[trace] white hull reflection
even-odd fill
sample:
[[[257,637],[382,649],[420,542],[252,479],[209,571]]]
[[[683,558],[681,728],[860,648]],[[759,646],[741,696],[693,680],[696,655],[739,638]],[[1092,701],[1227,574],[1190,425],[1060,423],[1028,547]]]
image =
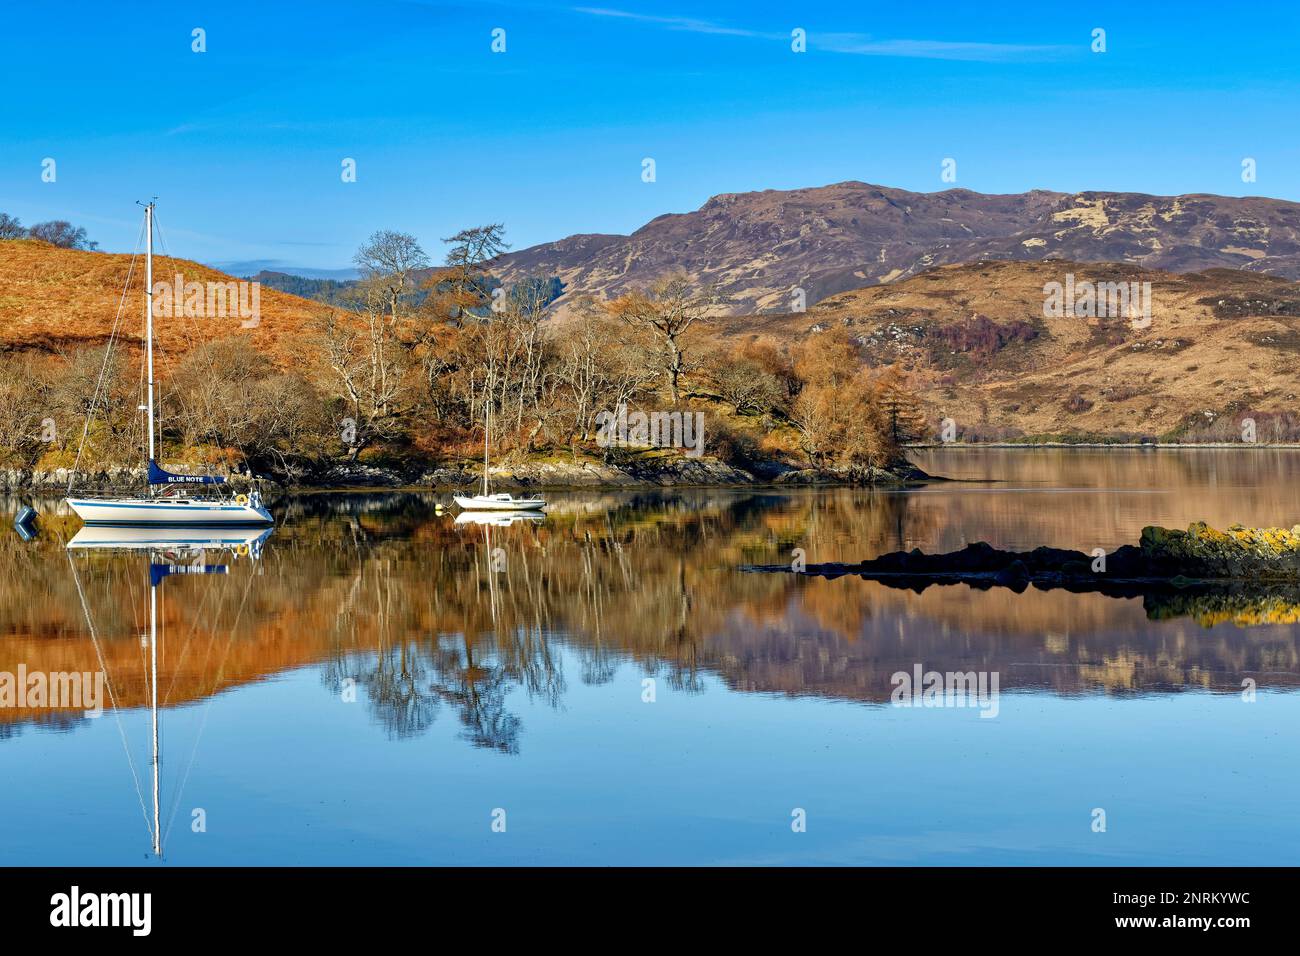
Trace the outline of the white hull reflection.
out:
[[[463,511],[457,514],[454,520],[455,525],[464,525],[469,524],[495,526],[507,526],[515,523],[528,522],[539,522],[545,520],[545,514],[539,510],[529,511],[508,512],[496,511]]]
[[[124,527],[86,525],[67,542],[68,549],[87,550],[190,551],[231,549],[239,553],[256,553],[273,530],[269,528],[247,527],[218,528],[210,526]]]
[[[493,511],[516,512],[541,511],[545,506],[545,500],[541,498],[523,498],[517,499],[505,493],[491,495],[453,496],[455,503],[463,510],[477,512]]]

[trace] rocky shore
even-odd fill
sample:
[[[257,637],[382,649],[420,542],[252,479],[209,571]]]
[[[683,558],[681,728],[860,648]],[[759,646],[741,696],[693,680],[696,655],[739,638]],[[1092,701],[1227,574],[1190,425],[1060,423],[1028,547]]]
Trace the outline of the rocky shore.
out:
[[[813,470],[770,464],[748,471],[709,457],[679,457],[632,458],[616,463],[580,459],[576,461],[527,461],[512,465],[491,467],[489,474],[493,486],[500,489],[581,488],[601,489],[688,486],[742,487],[772,485],[893,485],[933,480],[930,476],[906,462],[887,468]],[[340,462],[317,470],[300,469],[262,479],[282,491],[330,488],[425,488],[436,491],[452,491],[471,488],[482,480],[481,467],[383,466],[365,463]],[[13,468],[0,470],[0,492],[63,494],[68,487],[69,470],[37,471]],[[143,468],[115,468],[79,476],[75,486],[80,492],[140,489],[146,475]],[[230,486],[244,488],[252,480],[245,474],[228,475]]]
[[[979,587],[1000,586],[1022,591],[1029,586],[1132,595],[1165,586],[1180,589],[1208,585],[1300,587],[1300,528],[1247,528],[1236,524],[1221,532],[1199,521],[1183,531],[1151,526],[1144,528],[1138,545],[1124,545],[1107,554],[1043,547],[1028,551],[1003,551],[980,541],[955,552],[929,555],[919,550],[893,552],[856,564],[811,564],[800,573],[829,577],[855,575],[899,587],[921,589],[930,584],[966,583]],[[754,568],[750,570],[792,571],[783,565]]]

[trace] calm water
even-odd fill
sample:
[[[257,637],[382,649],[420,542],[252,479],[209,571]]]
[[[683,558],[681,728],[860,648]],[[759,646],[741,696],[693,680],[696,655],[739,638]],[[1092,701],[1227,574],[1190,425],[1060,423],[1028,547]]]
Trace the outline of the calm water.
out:
[[[1164,609],[1096,594],[933,587],[918,594],[848,577],[831,581],[737,571],[744,564],[861,559],[900,548],[951,550],[980,539],[1000,547],[1110,548],[1135,541],[1144,524],[1300,524],[1300,453],[1277,451],[949,451],[917,454],[927,471],[976,480],[906,491],[691,492],[557,495],[544,523],[457,524],[426,495],[315,495],[279,509],[280,524],[263,543],[225,548],[181,535],[128,550],[74,537],[76,519],[45,508],[40,538],[27,543],[5,530],[0,578],[0,672],[104,671],[116,705],[95,720],[74,709],[0,707],[0,864],[759,864],[1211,863],[1293,864],[1300,860],[1300,820],[1292,810],[1300,779],[1300,642],[1294,604]],[[891,704],[892,674],[922,669],[998,674],[996,717],[977,707],[902,708]],[[151,855],[152,789],[148,635],[151,562],[177,572],[157,581],[163,860]]]

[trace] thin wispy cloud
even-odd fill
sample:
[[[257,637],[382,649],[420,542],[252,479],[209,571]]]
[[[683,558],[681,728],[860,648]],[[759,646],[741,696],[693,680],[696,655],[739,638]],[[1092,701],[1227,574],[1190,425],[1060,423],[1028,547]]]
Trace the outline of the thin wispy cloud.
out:
[[[855,55],[977,61],[991,62],[1043,58],[1060,55],[1068,51],[1067,47],[1043,45],[1005,44],[969,41],[915,40],[910,39],[876,40],[866,34],[810,34],[809,45],[830,52]]]
[[[1052,58],[1069,52],[1072,48],[1063,46],[921,39],[883,39],[860,33],[820,33],[809,29],[807,40],[810,49],[846,55],[988,62],[1004,62]],[[765,32],[692,17],[645,14],[621,9],[597,7],[574,7],[574,13],[643,23],[669,30],[702,34],[721,35],[785,42],[790,40],[789,33]]]
[[[649,15],[622,10],[606,8],[578,7],[574,11],[587,15],[620,19],[653,24],[668,29],[695,33],[725,35],[769,39],[779,38],[780,36],[742,28],[732,27],[714,22],[690,17]]]

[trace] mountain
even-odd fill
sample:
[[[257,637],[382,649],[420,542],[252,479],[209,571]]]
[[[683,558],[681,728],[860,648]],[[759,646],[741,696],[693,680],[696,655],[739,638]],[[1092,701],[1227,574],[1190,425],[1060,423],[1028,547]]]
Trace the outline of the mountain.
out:
[[[770,311],[789,304],[782,293],[762,302],[739,295],[737,308],[770,309],[719,318],[705,333],[734,340],[767,334],[786,344],[842,330],[855,340],[868,365],[896,363],[913,383],[932,421],[951,416],[963,436],[988,438],[1054,434],[1164,435],[1222,429],[1245,410],[1295,418],[1300,387],[1300,285],[1289,280],[1293,259],[1283,254],[1296,205],[1267,200],[1180,197],[1148,217],[1143,207],[1106,193],[1073,218],[1059,214],[1086,208],[1077,198],[1041,193],[962,200],[980,216],[962,214],[952,191],[909,204],[894,198],[871,217],[855,216],[860,232],[884,222],[950,233],[1026,216],[1060,223],[1058,245],[1086,246],[1092,254],[1123,254],[1123,243],[1165,237],[1148,255],[1170,264],[1161,270],[1145,262],[1099,263],[1061,259],[1018,261],[995,258],[891,275],[883,285],[879,269],[902,260],[905,241],[864,274],[836,273],[857,287],[833,291],[801,313]],[[61,349],[80,343],[102,343],[111,331],[132,257],[57,247],[26,239],[0,242],[0,349]],[[258,326],[245,329],[239,318],[176,318],[156,323],[164,363],[205,339],[242,333],[286,367],[308,346],[311,322],[328,306],[263,285]],[[1151,324],[1142,329],[1122,320],[1044,316],[1045,286],[1075,281],[1151,283]],[[227,283],[231,277],[193,262],[157,257],[154,279]],[[1026,240],[953,240],[934,254],[963,256],[1043,248]],[[832,229],[793,246],[773,245],[797,261],[812,262],[819,248],[850,249],[847,231]],[[581,236],[547,247],[600,260],[627,237]],[[755,209],[774,216],[781,204],[772,193],[737,197],[736,228],[759,228]],[[141,316],[138,267],[123,316],[123,335],[138,338]],[[834,186],[844,205],[819,219],[852,222],[847,198],[876,187]],[[726,238],[707,229],[698,239],[719,251],[706,271],[719,274]],[[677,232],[702,221],[679,215],[646,227]],[[519,267],[528,250],[512,255],[515,281],[534,270]],[[1193,266],[1226,258],[1245,259],[1230,268]],[[620,283],[649,268],[631,260]],[[1262,418],[1260,441],[1275,437]],[[767,274],[786,267],[784,259],[765,266]],[[1180,246],[1167,234],[1176,228],[1185,240]],[[1096,219],[1079,234],[1079,217]],[[773,231],[785,228],[779,218],[768,221]],[[922,268],[917,245],[911,269]],[[683,249],[697,242],[681,232]],[[1264,250],[1252,259],[1240,249]]]
[[[730,315],[789,310],[794,288],[803,288],[808,304],[845,290],[900,280],[938,265],[997,259],[1127,263],[1176,273],[1223,267],[1300,279],[1300,204],[1267,198],[1194,195],[1163,197],[1136,193],[1086,192],[1072,194],[1035,190],[1020,194],[987,195],[960,188],[925,194],[854,181],[821,187],[717,195],[693,213],[661,215],[630,235],[580,234],[505,255],[498,271],[506,284],[527,276],[559,276],[568,289],[555,308],[562,315],[579,293],[610,297],[648,283],[669,270],[682,269],[700,284],[714,283],[729,299]]]
[[[256,277],[256,273],[262,273],[295,276],[312,279],[327,279],[339,281],[355,280],[359,275],[357,268],[322,268],[302,267],[287,265],[281,260],[264,259],[208,263],[213,268],[240,277]]]
[[[718,318],[716,333],[732,341],[764,336],[791,343],[822,335],[848,334],[869,365],[897,364],[918,392],[931,421],[953,418],[959,437],[991,439],[1036,435],[1158,436],[1190,429],[1200,435],[1218,424],[1223,440],[1241,440],[1235,420],[1242,412],[1260,413],[1258,441],[1272,440],[1273,416],[1295,416],[1300,390],[1300,284],[1247,271],[1220,268],[1182,274],[1127,264],[988,261],[935,268],[907,279],[832,295],[803,313]],[[1121,318],[1045,317],[1045,286],[1068,281],[1150,283],[1150,325]]]
[[[262,286],[276,289],[306,299],[311,299],[335,305],[342,305],[347,293],[356,283],[353,279],[340,280],[328,278],[318,278],[281,272],[264,270],[250,276],[250,280],[259,282]]]

